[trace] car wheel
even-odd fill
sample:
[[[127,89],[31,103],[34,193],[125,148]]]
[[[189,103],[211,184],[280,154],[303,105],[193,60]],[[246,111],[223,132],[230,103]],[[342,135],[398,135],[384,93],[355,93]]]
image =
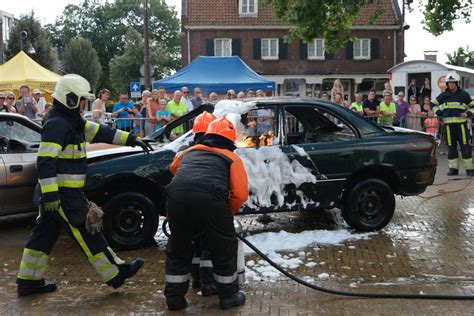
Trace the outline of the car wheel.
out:
[[[145,246],[152,240],[158,228],[159,216],[155,210],[152,201],[142,194],[133,192],[127,192],[118,194],[112,197],[104,206],[104,227],[105,235],[111,247],[117,250],[125,250],[136,249]]]
[[[395,198],[392,190],[388,184],[382,180],[371,178],[360,182],[350,189],[346,196],[342,210],[342,215],[345,221],[353,228],[360,231],[371,231],[378,230],[386,226],[393,216],[395,208]]]

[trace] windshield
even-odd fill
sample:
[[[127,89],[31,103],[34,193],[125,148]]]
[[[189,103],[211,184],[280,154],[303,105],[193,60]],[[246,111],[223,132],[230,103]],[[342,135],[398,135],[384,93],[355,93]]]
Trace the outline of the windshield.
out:
[[[41,142],[41,134],[17,122],[13,121],[0,121],[0,136],[5,136],[10,139],[21,140],[28,142]]]

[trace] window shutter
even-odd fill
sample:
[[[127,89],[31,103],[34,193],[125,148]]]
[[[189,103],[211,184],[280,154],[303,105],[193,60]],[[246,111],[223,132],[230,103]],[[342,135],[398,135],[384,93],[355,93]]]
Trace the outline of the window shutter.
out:
[[[241,48],[241,43],[239,38],[233,38],[232,41],[232,55],[235,56],[240,56]]]
[[[253,39],[253,59],[259,60],[260,58],[261,60],[261,39],[259,38],[255,39]]]
[[[209,56],[214,56],[214,39],[206,39],[206,55]]]
[[[334,53],[332,52],[330,53],[325,51],[325,59],[328,60],[333,59],[334,57]]]
[[[300,59],[304,60],[308,58],[308,45],[304,43],[304,41],[300,39],[299,42],[299,49]]]
[[[346,47],[346,59],[353,59],[353,48],[354,50],[353,42],[350,42]]]
[[[375,38],[370,40],[370,49],[371,59],[379,59],[379,39]]]
[[[279,48],[278,47],[279,53],[279,59],[288,59],[288,44],[284,42],[284,40],[283,39],[279,39],[279,44],[278,42]]]

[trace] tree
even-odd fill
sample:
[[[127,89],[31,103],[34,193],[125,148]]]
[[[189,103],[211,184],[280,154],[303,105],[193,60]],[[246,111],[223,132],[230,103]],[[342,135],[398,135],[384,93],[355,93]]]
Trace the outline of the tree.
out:
[[[448,64],[455,65],[461,65],[461,56],[464,56],[465,59],[464,62],[466,66],[474,66],[474,51],[469,51],[468,48],[459,47],[456,51],[453,52],[453,54],[447,54],[448,60]]]
[[[43,29],[39,21],[35,19],[33,11],[28,15],[22,15],[17,21],[16,19],[10,33],[10,38],[8,48],[6,54],[7,59],[9,59],[17,54],[20,50],[20,41],[22,41],[23,49],[29,56],[41,65],[49,69],[53,70],[56,63],[56,59],[52,49],[52,44],[48,35],[45,29]],[[27,39],[21,39],[21,32],[23,31],[27,32]],[[34,54],[28,51],[30,47],[34,48]]]
[[[94,91],[97,87],[98,80],[101,72],[101,66],[96,50],[92,47],[92,43],[90,40],[82,38],[75,38],[66,45],[63,56],[63,64],[65,72],[79,74],[89,81]]]
[[[81,37],[90,39],[97,52],[102,68],[102,75],[99,81],[100,86],[109,86],[109,62],[114,56],[123,54],[125,49],[124,38],[129,28],[134,28],[138,33],[143,33],[143,16],[140,6],[141,1],[117,0],[112,3],[99,4],[95,1],[86,0],[79,5],[67,5],[63,13],[54,24],[47,27],[53,39],[54,46],[60,51],[74,38]],[[160,44],[164,54],[171,58],[166,58],[167,66],[176,69],[180,64],[179,51],[180,47],[179,32],[179,22],[175,11],[166,5],[165,1],[159,0],[148,0],[150,7],[149,11],[150,45]],[[143,60],[143,57],[136,55],[137,60]]]
[[[263,5],[271,5],[276,16],[292,24],[295,28],[290,30],[289,38],[298,37],[308,42],[317,37],[323,37],[325,41],[325,47],[329,52],[338,47],[342,47],[351,39],[349,35],[352,26],[361,11],[362,7],[366,5],[376,6],[377,8],[372,16],[367,17],[367,24],[372,24],[385,12],[380,0],[340,0],[336,1],[318,0],[263,0]],[[439,35],[446,31],[452,30],[454,21],[458,19],[464,20],[468,23],[474,7],[474,0],[419,0],[425,17],[424,23],[427,30],[434,35]],[[408,8],[412,8],[414,0],[401,0]]]
[[[110,81],[114,90],[117,91],[124,91],[128,90],[130,82],[139,81],[140,77],[139,69],[142,63],[142,59],[144,47],[144,41],[142,35],[132,28],[129,28],[125,37],[125,46],[123,54],[115,56],[109,63],[110,73]],[[155,73],[160,78],[170,73],[171,69],[169,67],[171,57],[165,53],[165,49],[155,43],[150,48],[150,60],[151,64],[155,65]]]

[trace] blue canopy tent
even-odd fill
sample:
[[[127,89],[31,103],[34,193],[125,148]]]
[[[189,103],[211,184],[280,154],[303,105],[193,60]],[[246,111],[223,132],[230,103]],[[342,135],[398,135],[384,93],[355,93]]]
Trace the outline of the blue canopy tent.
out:
[[[168,92],[181,89],[180,88],[186,85],[191,91],[196,87],[200,87],[203,93],[215,92],[221,94],[226,93],[230,88],[237,92],[249,89],[275,92],[275,82],[267,80],[255,72],[248,66],[237,56],[227,57],[199,56],[191,63],[173,75],[163,79],[153,82],[153,88],[156,89],[162,85]]]

